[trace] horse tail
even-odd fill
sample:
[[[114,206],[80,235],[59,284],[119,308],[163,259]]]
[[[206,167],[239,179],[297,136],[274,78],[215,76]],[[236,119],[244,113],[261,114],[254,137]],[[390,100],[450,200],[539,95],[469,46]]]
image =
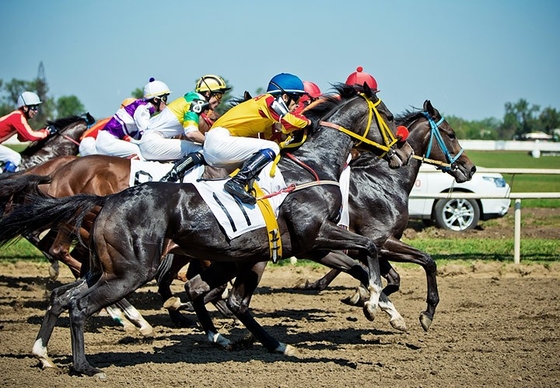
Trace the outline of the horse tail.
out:
[[[2,211],[2,215],[9,211],[13,205],[23,204],[26,194],[41,195],[38,185],[43,184],[50,183],[51,179],[49,176],[25,174],[27,175],[13,175],[6,179],[2,178],[0,181],[0,208]]]
[[[97,206],[102,206],[105,201],[105,197],[83,194],[61,198],[29,196],[31,202],[18,207],[0,220],[0,247],[14,239],[18,238],[23,235],[28,235],[36,231],[54,228],[61,223],[74,224],[77,231],[85,215]]]

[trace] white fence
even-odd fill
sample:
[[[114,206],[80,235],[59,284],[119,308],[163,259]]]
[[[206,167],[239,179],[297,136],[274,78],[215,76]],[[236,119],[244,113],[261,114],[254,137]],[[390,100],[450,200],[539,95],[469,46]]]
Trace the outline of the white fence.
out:
[[[433,193],[411,194],[409,198],[437,198],[482,199],[484,198],[488,199],[507,198],[515,201],[514,204],[514,263],[520,263],[521,231],[521,199],[560,199],[560,192],[541,192],[537,193],[527,192],[509,192],[506,196],[484,195],[472,193],[456,192],[454,193]],[[560,169],[509,169],[505,168],[499,169],[485,168],[481,168],[476,171],[516,175],[516,174],[522,174],[551,175],[560,175]]]

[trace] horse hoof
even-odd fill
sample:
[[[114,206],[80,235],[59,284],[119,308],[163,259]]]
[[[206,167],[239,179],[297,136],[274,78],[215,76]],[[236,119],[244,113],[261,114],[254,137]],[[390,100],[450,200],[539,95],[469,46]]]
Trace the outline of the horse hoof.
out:
[[[40,362],[41,364],[41,368],[44,369],[58,369],[58,367],[54,364],[53,360],[49,357],[42,357],[36,356]]]
[[[181,307],[182,304],[180,298],[178,297],[171,297],[165,301],[163,305],[164,308],[168,310],[178,311]]]
[[[365,302],[363,307],[363,311],[366,318],[371,321],[374,321],[376,312],[376,308],[373,308],[370,302],[368,301],[369,302]]]
[[[280,344],[275,350],[276,353],[278,353],[291,357],[297,357],[299,353],[295,347],[287,344],[280,343]]]
[[[390,320],[390,322],[391,326],[395,329],[403,332],[407,332],[408,330],[405,322],[403,318],[401,317],[396,319]]]
[[[154,334],[154,330],[152,326],[147,326],[139,328],[139,330],[142,335],[146,337],[152,337]]]
[[[56,281],[59,276],[59,266],[57,261],[53,262],[52,262],[50,267],[49,268],[49,280],[53,282]]]
[[[106,380],[107,378],[107,376],[105,372],[101,371],[97,373],[93,375],[93,377],[100,380]]]
[[[428,331],[431,325],[433,320],[425,312],[421,312],[419,317],[420,323],[422,327],[425,331]]]

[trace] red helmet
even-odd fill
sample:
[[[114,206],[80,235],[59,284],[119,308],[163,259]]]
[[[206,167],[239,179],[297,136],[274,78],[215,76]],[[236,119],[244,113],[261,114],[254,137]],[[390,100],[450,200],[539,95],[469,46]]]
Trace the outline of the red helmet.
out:
[[[320,96],[322,94],[320,89],[318,85],[310,81],[303,81],[304,89],[307,94],[308,95],[312,98],[316,98]]]
[[[314,101],[317,98],[322,95],[320,88],[315,83],[308,81],[303,81],[304,88],[305,94],[300,98],[299,103],[303,105],[303,104],[307,105]]]
[[[350,74],[347,79],[345,83],[350,86],[358,85],[362,87],[365,82],[373,91],[377,91],[377,82],[373,76],[367,73],[363,72],[363,67],[357,66],[357,71]]]

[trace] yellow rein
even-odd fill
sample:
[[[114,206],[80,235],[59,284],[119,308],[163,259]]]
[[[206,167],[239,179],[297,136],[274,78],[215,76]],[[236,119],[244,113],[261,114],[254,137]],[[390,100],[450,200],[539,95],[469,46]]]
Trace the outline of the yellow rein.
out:
[[[339,125],[324,121],[321,121],[320,124],[340,131],[359,141],[355,146],[359,145],[362,142],[375,147],[384,151],[386,154],[397,141],[394,135],[390,130],[387,124],[378,111],[376,107],[382,102],[380,98],[375,104],[366,96],[362,92],[360,95],[365,99],[369,107],[369,114],[368,121],[364,135],[359,135]],[[366,137],[371,127],[373,117],[373,113],[375,113],[379,129],[384,139],[385,145],[383,145],[368,139]],[[381,157],[385,156],[384,153]]]

